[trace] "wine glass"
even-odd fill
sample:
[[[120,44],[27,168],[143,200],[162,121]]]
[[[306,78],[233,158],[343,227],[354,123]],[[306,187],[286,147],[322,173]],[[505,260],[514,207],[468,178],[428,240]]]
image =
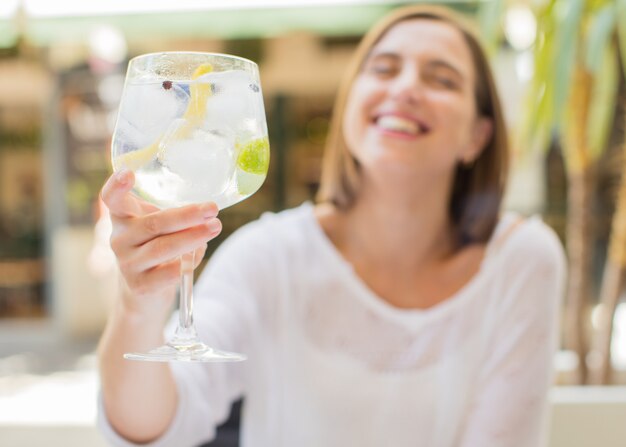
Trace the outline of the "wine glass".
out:
[[[192,52],[164,52],[138,56],[130,60],[112,143],[112,164],[114,170],[127,169],[135,173],[134,194],[160,208],[170,208],[213,201],[222,209],[241,201],[256,192],[266,178],[269,162],[269,146],[266,121],[257,65],[246,59],[224,54]],[[174,336],[167,344],[144,353],[125,353],[125,359],[151,361],[245,361],[245,355],[217,350],[199,341],[193,321],[193,253],[181,256],[181,276],[178,325]]]

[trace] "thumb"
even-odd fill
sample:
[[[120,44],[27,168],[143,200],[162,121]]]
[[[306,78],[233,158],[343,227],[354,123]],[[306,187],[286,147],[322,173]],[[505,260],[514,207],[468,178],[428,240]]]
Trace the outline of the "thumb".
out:
[[[130,192],[134,185],[135,179],[133,172],[123,169],[109,177],[101,191],[101,196],[102,200],[108,208],[112,216],[120,218],[133,217],[144,215],[147,212],[159,210],[156,207],[140,200],[133,196]]]

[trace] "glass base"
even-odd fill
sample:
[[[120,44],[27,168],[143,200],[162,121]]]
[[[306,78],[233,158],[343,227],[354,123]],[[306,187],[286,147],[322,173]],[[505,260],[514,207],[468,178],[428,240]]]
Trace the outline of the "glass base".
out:
[[[129,360],[160,362],[180,361],[187,362],[236,362],[243,361],[247,359],[246,355],[218,350],[208,346],[200,342],[190,344],[182,344],[178,345],[172,344],[168,344],[144,353],[125,353],[123,357]]]

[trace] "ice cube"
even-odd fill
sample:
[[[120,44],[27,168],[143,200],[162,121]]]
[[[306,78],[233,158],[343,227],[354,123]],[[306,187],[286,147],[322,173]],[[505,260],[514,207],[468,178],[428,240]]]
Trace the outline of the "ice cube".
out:
[[[258,133],[258,121],[263,112],[262,96],[258,85],[248,72],[241,70],[209,73],[199,78],[198,81],[212,83],[212,93],[207,102],[207,112],[206,121],[209,128],[218,129],[226,127],[239,134],[245,133],[253,135]]]
[[[200,129],[189,129],[189,124],[182,119],[176,121],[166,133],[160,144],[159,159],[169,170],[183,179],[189,186],[182,199],[189,201],[203,201],[223,193],[227,188],[233,176],[235,168],[234,145],[233,139],[227,136],[217,134]]]
[[[125,89],[120,108],[120,121],[128,132],[129,137],[137,147],[143,147],[151,144],[161,136],[173,120],[183,115],[189,101],[189,95],[181,86],[174,83],[165,89],[162,82],[144,84],[128,84]]]
[[[258,190],[264,182],[266,175],[261,175],[247,172],[241,169],[237,168],[236,171],[236,177],[237,189],[238,193],[242,196],[248,196],[252,194]]]
[[[123,116],[119,116],[115,128],[115,144],[119,146],[120,153],[130,152],[148,146],[151,142],[148,136],[144,133],[143,133],[135,126]]]

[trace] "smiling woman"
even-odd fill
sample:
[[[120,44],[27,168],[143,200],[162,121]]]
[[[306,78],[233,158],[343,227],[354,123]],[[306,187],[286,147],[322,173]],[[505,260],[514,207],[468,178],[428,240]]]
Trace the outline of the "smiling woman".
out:
[[[485,143],[491,136],[491,118],[477,115],[474,94],[475,74],[472,69],[471,56],[458,31],[445,23],[414,20],[399,23],[378,42],[365,62],[365,66],[355,80],[349,95],[343,124],[346,141],[362,172],[362,181],[377,181],[399,190],[423,190],[427,186],[431,196],[436,190],[440,192],[439,203],[446,203],[454,170],[459,162],[467,166],[480,155]]]
[[[102,385],[101,426],[113,444],[127,446],[129,440],[154,446],[197,445],[212,438],[233,401],[245,396],[242,421],[242,446],[358,446],[539,447],[542,443],[552,360],[557,338],[557,318],[565,271],[563,251],[554,233],[538,219],[499,212],[507,171],[507,140],[499,102],[487,61],[469,25],[445,9],[414,6],[396,10],[368,32],[357,50],[337,98],[318,203],[266,216],[240,229],[220,247],[197,282],[194,316],[200,336],[209,342],[248,355],[248,362],[192,368],[185,364],[139,366],[125,363],[120,353],[162,340],[162,322],[172,297],[164,267],[177,261],[156,261],[146,254],[155,245],[174,251],[190,243],[200,246],[215,235],[197,232],[199,222],[217,224],[215,214],[202,214],[211,204],[143,213],[140,201],[129,193],[134,180],[130,175],[110,178],[102,192],[113,217],[113,244],[126,285],[100,344]],[[167,230],[169,221],[177,221],[177,232]]]
[[[419,136],[410,134],[411,129],[432,142],[431,128],[439,122],[456,130],[460,119],[465,128],[448,135],[444,126],[438,127],[440,138],[471,138],[473,144],[459,148],[459,142],[432,141],[434,145],[444,144],[450,149],[447,155],[455,157],[456,163],[450,203],[452,216],[457,226],[459,241],[463,243],[486,241],[494,227],[508,172],[508,146],[506,129],[494,80],[487,60],[469,23],[440,9],[419,7],[415,14],[407,14],[405,9],[393,13],[371,30],[361,43],[340,87],[329,137],[319,200],[331,202],[342,208],[349,207],[354,201],[361,179],[357,160],[348,148],[351,131],[346,125],[348,118],[357,113],[358,101],[385,101],[380,96],[386,91],[389,97],[405,95],[395,110],[388,97],[385,104],[365,104],[373,109],[361,120],[366,124],[378,124],[379,136],[392,132],[398,138]],[[424,115],[423,102],[434,106],[428,116]],[[421,164],[423,169],[430,170],[436,166]],[[364,92],[369,92],[368,99],[363,98]]]

